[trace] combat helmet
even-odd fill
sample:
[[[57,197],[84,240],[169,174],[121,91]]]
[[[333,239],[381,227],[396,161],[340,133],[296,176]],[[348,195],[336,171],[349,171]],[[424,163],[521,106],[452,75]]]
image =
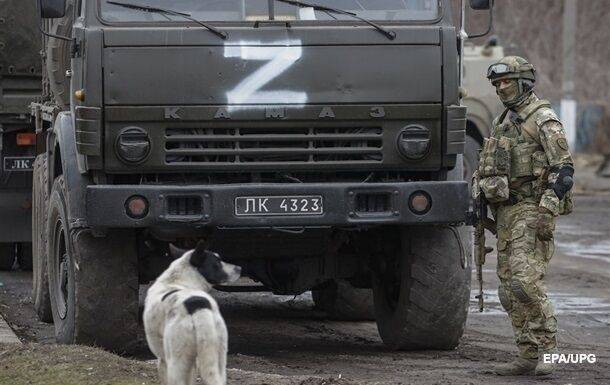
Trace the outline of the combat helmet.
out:
[[[488,80],[493,84],[497,81],[508,79],[516,79],[518,84],[518,93],[516,97],[507,101],[503,101],[506,107],[510,108],[519,104],[532,93],[536,79],[534,66],[525,59],[518,56],[506,56],[497,62],[489,66],[487,73]]]

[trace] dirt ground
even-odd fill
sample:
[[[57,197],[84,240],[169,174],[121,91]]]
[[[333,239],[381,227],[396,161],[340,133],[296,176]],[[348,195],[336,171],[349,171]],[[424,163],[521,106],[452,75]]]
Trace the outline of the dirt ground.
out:
[[[557,248],[547,278],[547,285],[558,312],[560,352],[565,353],[594,353],[598,359],[594,364],[561,364],[555,374],[545,380],[521,377],[499,378],[491,373],[491,367],[497,363],[509,360],[516,354],[509,321],[501,309],[497,295],[497,279],[495,275],[495,255],[490,254],[484,271],[486,309],[479,314],[473,291],[469,318],[464,336],[458,348],[452,351],[393,352],[386,349],[379,338],[374,322],[338,322],[325,319],[325,315],[314,310],[309,292],[296,297],[276,296],[265,293],[215,293],[228,326],[230,338],[229,367],[229,382],[234,384],[305,385],[340,384],[535,384],[610,384],[610,194],[600,193],[592,195],[579,195],[575,201],[575,213],[559,219],[556,237]],[[0,312],[23,341],[36,342],[21,349],[44,352],[53,341],[53,326],[38,322],[34,316],[30,295],[31,273],[18,272],[0,272]],[[145,369],[132,375],[137,382],[98,382],[111,384],[155,383],[154,367],[149,354],[143,353],[131,359],[121,359],[125,367],[117,375],[131,375],[130,367]],[[0,346],[0,370],[16,370],[18,351]],[[100,361],[77,354],[87,367],[97,367]],[[46,383],[27,380],[7,382],[0,372],[0,384]],[[151,377],[143,378],[141,372]]]

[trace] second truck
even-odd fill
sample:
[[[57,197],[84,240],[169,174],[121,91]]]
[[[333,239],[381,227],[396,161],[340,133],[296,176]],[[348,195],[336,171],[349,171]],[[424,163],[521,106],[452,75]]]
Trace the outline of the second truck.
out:
[[[40,53],[41,42],[36,26],[38,21],[35,3],[27,1],[1,1],[0,6],[0,270],[10,270],[17,261],[21,269],[31,269],[32,261],[31,182],[36,143],[34,129],[30,115],[30,103],[40,97],[42,84]]]

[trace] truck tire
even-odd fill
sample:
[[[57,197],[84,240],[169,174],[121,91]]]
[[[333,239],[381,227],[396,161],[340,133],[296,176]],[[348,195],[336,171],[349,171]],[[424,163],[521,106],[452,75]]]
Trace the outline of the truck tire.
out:
[[[14,263],[15,257],[14,249],[15,247],[14,243],[0,243],[0,271],[8,271],[12,269]]]
[[[20,269],[23,270],[32,271],[33,267],[32,250],[32,243],[28,242],[24,242],[19,244],[19,251],[17,255],[17,260],[19,264]]]
[[[41,154],[36,157],[33,168],[32,215],[32,285],[32,296],[35,310],[40,321],[48,323],[53,322],[50,299],[48,279],[46,246],[47,240],[48,188],[47,179],[48,181],[47,154]]]
[[[52,98],[58,106],[70,107],[70,80],[66,75],[66,71],[71,68],[71,41],[67,41],[62,39],[49,38],[46,47],[46,71]],[[52,34],[70,37],[72,33],[74,0],[66,0],[66,12],[64,18],[48,19],[48,31]]]
[[[399,233],[400,239],[394,256],[385,258],[380,270],[373,278],[373,289],[377,324],[379,333],[384,343],[392,349],[403,350],[435,349],[446,350],[456,348],[463,333],[468,312],[471,275],[471,230],[465,227],[453,227],[415,226],[401,228]]]
[[[67,192],[62,174],[55,180],[50,197],[47,229],[48,233],[48,269],[50,293],[56,339],[58,343],[95,345],[119,353],[131,352],[137,345],[138,315],[138,276],[135,234],[131,231],[108,230],[106,237],[95,238],[89,229],[67,229]]]
[[[346,321],[366,321],[375,319],[373,299],[373,292],[369,289],[359,289],[354,287],[348,282],[344,280],[335,280],[330,282],[320,289],[312,290],[312,295],[316,308],[325,312],[330,319]]]

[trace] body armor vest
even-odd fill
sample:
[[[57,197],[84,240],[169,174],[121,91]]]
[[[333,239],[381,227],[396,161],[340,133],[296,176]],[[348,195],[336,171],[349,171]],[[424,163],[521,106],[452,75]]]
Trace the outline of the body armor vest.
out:
[[[550,102],[543,100],[535,100],[518,113],[508,109],[495,121],[492,129],[491,136],[501,142],[509,143],[502,149],[509,152],[510,166],[506,176],[508,180],[511,198],[517,201],[529,198],[539,199],[546,185],[546,174],[548,167],[548,161],[541,142],[538,127],[548,120],[558,120],[554,113],[550,108]],[[495,151],[494,156],[506,156]]]

